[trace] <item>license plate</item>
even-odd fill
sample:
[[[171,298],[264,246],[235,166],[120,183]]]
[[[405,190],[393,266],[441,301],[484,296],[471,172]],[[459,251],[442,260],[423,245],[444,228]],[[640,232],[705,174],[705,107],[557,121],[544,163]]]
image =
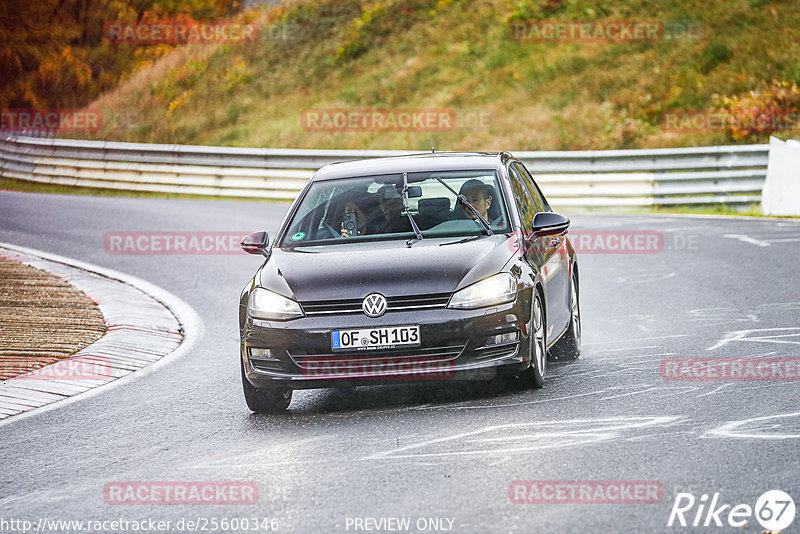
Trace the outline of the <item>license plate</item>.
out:
[[[333,350],[365,350],[388,349],[399,347],[419,346],[420,342],[419,325],[414,326],[404,326],[361,329],[335,330],[331,332],[331,345]]]

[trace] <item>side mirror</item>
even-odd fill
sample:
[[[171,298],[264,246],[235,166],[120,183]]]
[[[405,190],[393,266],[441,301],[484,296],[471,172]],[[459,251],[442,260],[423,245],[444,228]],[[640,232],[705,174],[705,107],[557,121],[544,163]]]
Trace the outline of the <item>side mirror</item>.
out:
[[[270,254],[269,247],[269,239],[267,231],[261,231],[247,235],[241,242],[241,246],[244,251],[250,254],[260,254],[268,258]]]
[[[538,237],[550,235],[559,234],[567,230],[570,224],[570,220],[566,217],[560,214],[552,212],[540,212],[535,215],[532,224],[533,237]]]

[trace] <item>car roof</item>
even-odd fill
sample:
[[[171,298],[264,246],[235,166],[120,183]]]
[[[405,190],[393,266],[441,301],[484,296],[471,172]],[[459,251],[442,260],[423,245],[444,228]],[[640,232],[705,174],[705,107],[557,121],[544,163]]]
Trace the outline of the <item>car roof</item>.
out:
[[[350,177],[389,174],[401,172],[424,172],[428,171],[496,169],[501,162],[512,156],[506,152],[496,153],[475,152],[471,153],[450,152],[428,153],[332,163],[319,169],[312,178],[313,181],[319,181]]]

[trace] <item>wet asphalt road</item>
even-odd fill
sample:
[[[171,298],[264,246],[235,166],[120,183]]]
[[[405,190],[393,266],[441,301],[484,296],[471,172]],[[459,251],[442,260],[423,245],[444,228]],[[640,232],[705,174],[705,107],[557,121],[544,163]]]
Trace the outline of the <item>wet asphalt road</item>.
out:
[[[412,532],[436,517],[454,532],[761,532],[754,516],[742,527],[667,527],[676,493],[719,494],[719,503],[753,505],[765,490],[781,489],[800,502],[800,381],[686,382],[663,380],[659,371],[664,358],[693,357],[753,358],[800,357],[800,221],[748,220],[689,217],[585,215],[574,216],[571,232],[650,230],[663,235],[663,251],[637,254],[587,253],[580,255],[584,351],[578,362],[552,364],[545,388],[534,392],[502,383],[426,384],[296,392],[289,413],[279,416],[252,415],[243,404],[238,367],[237,296],[260,260],[246,255],[204,256],[110,255],[103,250],[103,235],[112,231],[275,231],[289,204],[80,197],[0,192],[0,241],[48,251],[134,275],[169,290],[192,306],[204,322],[204,335],[190,353],[153,373],[85,400],[0,426],[0,520],[154,520],[176,521],[218,518],[276,518],[280,532],[355,532],[355,519],[409,518]],[[171,506],[111,505],[102,498],[105,484],[117,481],[254,481],[259,488],[257,505]],[[660,483],[664,496],[656,504],[515,504],[509,499],[509,485],[516,480],[640,480]],[[800,516],[784,532],[799,532]],[[685,514],[692,522],[697,506]]]

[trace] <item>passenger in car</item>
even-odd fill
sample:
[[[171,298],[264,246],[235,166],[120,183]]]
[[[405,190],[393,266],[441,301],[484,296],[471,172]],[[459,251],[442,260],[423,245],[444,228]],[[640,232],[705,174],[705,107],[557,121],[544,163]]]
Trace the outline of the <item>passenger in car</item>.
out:
[[[351,233],[345,226],[345,222],[348,217],[354,217],[356,222],[357,230],[357,235],[366,235],[376,233],[376,227],[380,222],[380,213],[375,203],[374,195],[368,193],[365,191],[351,194],[345,201],[341,225],[341,236],[345,238],[350,237]]]
[[[383,215],[383,220],[379,221],[375,229],[375,233],[396,233],[409,232],[413,231],[411,224],[407,216],[403,212],[403,203],[402,198],[395,187],[390,184],[385,184],[376,193],[380,210]]]

